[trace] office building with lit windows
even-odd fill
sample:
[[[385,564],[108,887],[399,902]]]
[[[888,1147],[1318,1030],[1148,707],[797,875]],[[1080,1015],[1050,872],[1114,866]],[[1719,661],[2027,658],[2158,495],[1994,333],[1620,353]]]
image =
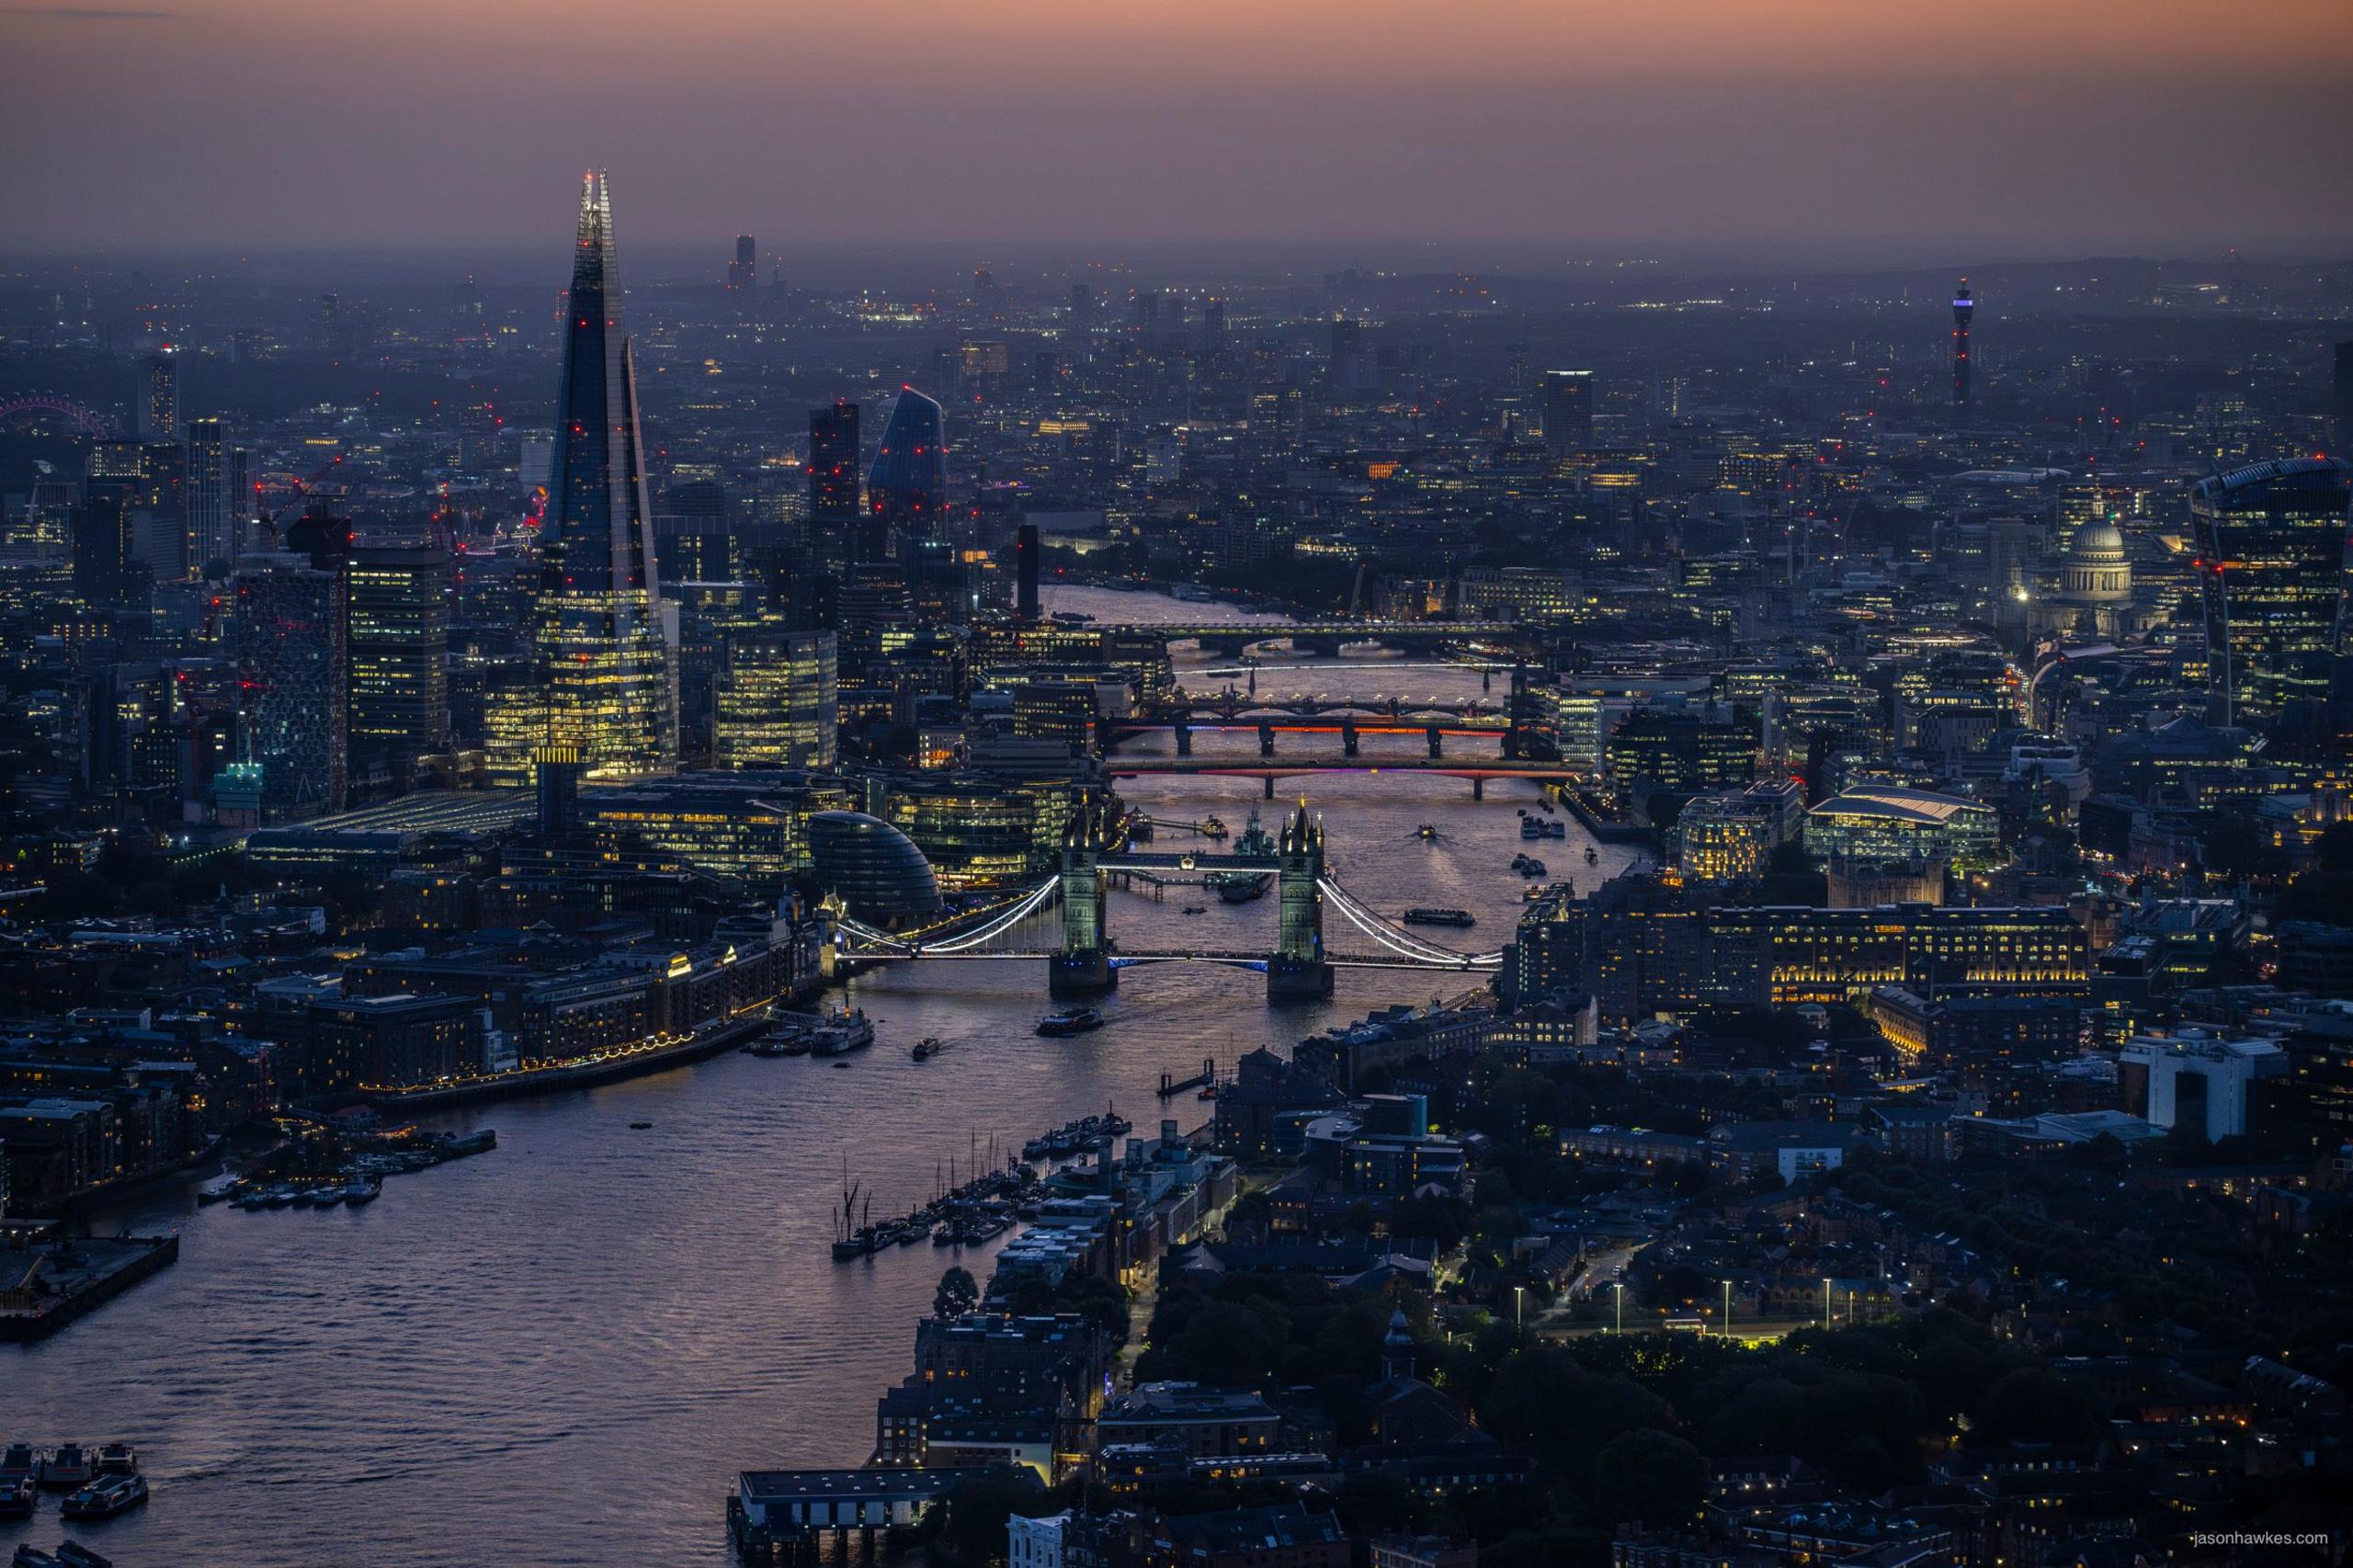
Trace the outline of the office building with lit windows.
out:
[[[1754,724],[1711,706],[1701,708],[1640,707],[1627,713],[1612,730],[1608,744],[1608,768],[1620,798],[1651,793],[1687,794],[1747,783],[1755,775],[1758,732]]]
[[[726,638],[723,665],[711,688],[713,756],[719,767],[830,768],[835,761],[838,726],[838,684],[835,640],[832,632],[794,632],[761,630],[734,632]]]
[[[2088,956],[2086,934],[2066,909],[2059,907],[1938,907],[1901,905],[1862,909],[1774,906],[1712,909],[1705,916],[1711,953],[1711,990],[1726,1004],[1757,1006],[1841,1005],[1879,986],[1899,986],[1931,995],[1958,988],[1988,994],[2075,995],[2088,988]]]
[[[2003,864],[1997,812],[1984,803],[1930,791],[1881,784],[1851,789],[1817,804],[1808,812],[1805,831],[1808,848],[1817,860],[1861,864],[1941,859],[1964,875]]]
[[[1776,778],[1757,781],[1744,790],[1699,796],[1688,802],[1677,822],[1678,870],[1687,881],[1731,881],[1762,875],[1775,850],[1799,835],[1804,819],[1802,789],[1794,779]]]
[[[2342,690],[2348,636],[2353,636],[2353,562],[2347,559],[2348,506],[2353,506],[2353,472],[2340,459],[2314,458],[2262,462],[2204,480],[2192,491],[2191,508],[2205,624],[2210,721],[2220,725],[2268,726],[2300,710],[2311,713]]]
[[[1554,455],[1574,454],[1591,449],[1594,428],[1593,372],[1582,369],[1545,371],[1541,382],[1541,413],[1546,449]]]
[[[176,351],[167,347],[142,362],[135,420],[136,433],[142,440],[157,443],[177,442],[181,436],[180,398]]]
[[[1030,881],[1059,868],[1063,834],[1071,818],[1089,799],[1086,787],[1068,778],[1017,781],[964,774],[926,774],[892,777],[883,792],[876,813],[906,835],[923,852],[945,886],[951,889],[1017,884]]]
[[[580,748],[593,777],[624,777],[663,771],[675,764],[676,743],[671,649],[657,609],[655,545],[647,488],[633,352],[624,326],[608,191],[601,172],[584,176],[566,327],[564,362],[550,496],[541,531],[536,636],[546,740]]]
[[[404,777],[419,757],[442,754],[450,746],[449,649],[453,566],[450,552],[436,540],[409,544],[357,546],[346,569],[347,601],[349,743],[355,763],[380,763]]]
[[[805,824],[819,812],[851,809],[858,802],[855,792],[839,778],[769,769],[737,771],[705,771],[633,781],[582,792],[575,809],[582,828],[612,843],[630,842],[717,875],[736,879],[755,892],[772,896],[810,862]]]

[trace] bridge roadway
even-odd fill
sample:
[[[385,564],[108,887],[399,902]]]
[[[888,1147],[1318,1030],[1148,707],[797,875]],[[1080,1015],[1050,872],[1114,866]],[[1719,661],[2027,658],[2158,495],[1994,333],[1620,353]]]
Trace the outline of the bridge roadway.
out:
[[[1155,719],[1128,719],[1105,722],[1120,741],[1137,734],[1172,733],[1180,728],[1195,733],[1217,733],[1341,735],[1352,731],[1358,735],[1401,735],[1425,737],[1433,730],[1449,736],[1501,735],[1509,730],[1509,722],[1502,716],[1434,718],[1426,722],[1387,716],[1371,720],[1349,720],[1345,725],[1337,720],[1309,718],[1255,718],[1237,715],[1228,718],[1172,720]]]
[[[1105,757],[1104,767],[1113,778],[1188,777],[1249,777],[1264,780],[1267,799],[1272,799],[1277,779],[1322,774],[1396,772],[1464,778],[1472,782],[1475,799],[1483,799],[1483,784],[1492,779],[1528,779],[1551,783],[1578,778],[1579,771],[1565,762],[1514,759],[1315,756],[1267,757],[1161,756],[1110,756]]]
[[[1130,952],[1115,949],[1108,960],[1114,969],[1152,963],[1173,962],[1204,963],[1264,971],[1268,955],[1263,951],[1245,952],[1208,949]],[[844,954],[845,960],[858,963],[921,960],[925,962],[1047,960],[1058,955],[1051,949],[1029,950],[978,949],[949,952],[928,950],[918,953],[886,950],[863,950]],[[1327,951],[1324,961],[1336,968],[1409,970],[1485,973],[1494,966],[1481,963],[1474,955],[1461,955],[1460,964],[1446,964],[1398,956],[1359,956]]]
[[[1383,696],[1284,699],[1226,691],[1199,698],[1173,699],[1157,703],[1150,712],[1138,716],[1147,722],[1164,722],[1191,716],[1205,716],[1229,721],[1244,718],[1313,718],[1326,714],[1364,716],[1401,722],[1420,715],[1439,718],[1504,717],[1505,704],[1476,699],[1459,702]]]
[[[1511,623],[1482,620],[1460,621],[1420,620],[1205,621],[1197,622],[1134,623],[1094,622],[1079,629],[1121,634],[1154,634],[1175,640],[1208,638],[1222,641],[1240,637],[1251,642],[1283,640],[1297,636],[1349,641],[1373,641],[1392,638],[1422,640],[1508,636],[1515,631]]]

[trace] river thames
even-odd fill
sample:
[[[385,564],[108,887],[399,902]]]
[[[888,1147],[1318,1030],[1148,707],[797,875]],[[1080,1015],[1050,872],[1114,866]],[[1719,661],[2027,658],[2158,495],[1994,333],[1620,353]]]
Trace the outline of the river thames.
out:
[[[908,1368],[913,1326],[950,1260],[986,1278],[989,1250],[908,1247],[842,1266],[828,1257],[831,1216],[845,1165],[892,1211],[929,1194],[938,1163],[995,1138],[1002,1147],[1109,1104],[1153,1131],[1158,1075],[1293,1040],[1375,1008],[1468,990],[1466,975],[1342,969],[1331,1003],[1269,1012],[1258,973],[1192,964],[1134,968],[1103,1006],[1108,1026],[1077,1040],[1040,1040],[1030,1027],[1048,1004],[1039,960],[898,966],[857,982],[856,999],[878,1021],[878,1045],[842,1071],[823,1061],[726,1056],[625,1084],[491,1106],[436,1124],[497,1129],[496,1152],[392,1180],[369,1208],[250,1212],[193,1206],[191,1183],[104,1216],[104,1223],[182,1233],[180,1263],[42,1345],[0,1353],[0,1441],[131,1440],[154,1494],[134,1516],[71,1531],[128,1568],[207,1563],[255,1568],[404,1568],[489,1562],[712,1568],[728,1561],[723,1500],[743,1468],[858,1465],[869,1455],[876,1396]],[[1493,783],[1480,804],[1462,779],[1358,771],[1288,780],[1267,818],[1301,794],[1326,819],[1329,861],[1349,891],[1392,916],[1413,903],[1461,906],[1478,926],[1422,934],[1467,951],[1506,942],[1526,885],[1508,868],[1534,785]],[[1186,915],[1183,892],[1113,893],[1111,929],[1125,944],[1252,949],[1272,942],[1275,899]],[[1268,653],[1257,690],[1472,697],[1481,675],[1375,655],[1299,666],[1279,651]],[[1158,819],[1221,817],[1238,833],[1262,786],[1249,778],[1127,780],[1122,797]],[[1098,590],[1050,590],[1047,607],[1120,620],[1200,619],[1207,607]],[[1584,887],[1623,869],[1632,852],[1587,843],[1572,818],[1567,840],[1526,846]],[[63,1532],[52,1497],[33,1522],[0,1524],[0,1542],[53,1546]],[[1198,694],[1224,685],[1206,660],[1185,644],[1177,676]],[[1367,759],[1419,753],[1419,736],[1366,741]],[[1188,1092],[1165,1106],[1188,1129],[1211,1110]],[[1336,951],[1371,947],[1334,916],[1325,932]],[[907,1047],[927,1034],[953,1048],[918,1065]],[[1255,738],[1224,734],[1197,744],[1255,756]],[[1285,743],[1336,752],[1336,736]]]

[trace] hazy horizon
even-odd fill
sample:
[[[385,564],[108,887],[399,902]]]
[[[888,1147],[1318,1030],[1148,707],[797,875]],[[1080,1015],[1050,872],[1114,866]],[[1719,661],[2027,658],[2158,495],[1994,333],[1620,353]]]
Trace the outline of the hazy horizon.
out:
[[[1660,0],[1640,6],[1469,0],[1440,14],[1296,0],[1270,8],[1210,0],[1176,17],[1103,12],[1065,0],[943,0],[892,34],[855,14],[832,29],[736,0],[654,7],[523,0],[493,9],[424,0],[381,14],[272,0],[0,7],[0,184],[13,251],[27,255],[562,247],[581,168],[611,170],[620,241],[635,256],[756,233],[765,250],[936,244],[1118,248],[1175,244],[1387,251],[1431,241],[1450,266],[1464,253],[1556,246],[1579,256],[1653,248],[1917,262],[1966,248],[1963,257],[2324,256],[2353,250],[2353,198],[2336,159],[2353,124],[2353,35],[2339,0],[2246,0],[2223,30],[2192,0],[2099,0],[2069,7],[1997,0],[1947,13],[1842,0]]]

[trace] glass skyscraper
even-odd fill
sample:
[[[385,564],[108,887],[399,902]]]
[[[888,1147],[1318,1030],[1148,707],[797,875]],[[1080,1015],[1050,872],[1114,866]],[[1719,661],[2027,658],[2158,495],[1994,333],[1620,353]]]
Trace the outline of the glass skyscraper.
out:
[[[720,767],[832,768],[836,760],[838,702],[836,641],[832,631],[755,631],[728,637],[725,664],[713,690],[714,753]]]
[[[549,502],[542,528],[537,628],[547,743],[577,747],[592,776],[615,777],[659,771],[675,764],[676,744],[670,652],[656,605],[655,552],[631,347],[624,327],[608,192],[601,172],[584,176]]]
[[[343,809],[347,777],[346,705],[347,644],[341,586],[336,572],[321,569],[308,554],[289,551],[243,557],[235,581],[233,632],[241,722],[240,761],[260,779],[259,809],[263,822],[295,821]]]
[[[233,561],[238,546],[238,527],[250,502],[244,453],[233,445],[227,425],[217,417],[204,417],[188,422],[188,543],[185,562],[189,576],[210,575],[210,566]]]
[[[934,537],[944,521],[946,474],[943,415],[940,403],[907,386],[899,394],[867,479],[867,506],[870,517],[884,535],[920,540]]]
[[[858,540],[862,516],[858,465],[860,456],[858,404],[838,399],[831,406],[810,411],[810,459],[808,466],[810,539],[820,558],[835,566],[865,562]]]
[[[2338,459],[2270,460],[2210,478],[2196,486],[2191,502],[2205,617],[2211,720],[2217,723],[2263,725],[2300,712],[2315,716],[2331,696],[2347,652],[2348,611],[2348,506],[2353,504],[2353,471]]]

